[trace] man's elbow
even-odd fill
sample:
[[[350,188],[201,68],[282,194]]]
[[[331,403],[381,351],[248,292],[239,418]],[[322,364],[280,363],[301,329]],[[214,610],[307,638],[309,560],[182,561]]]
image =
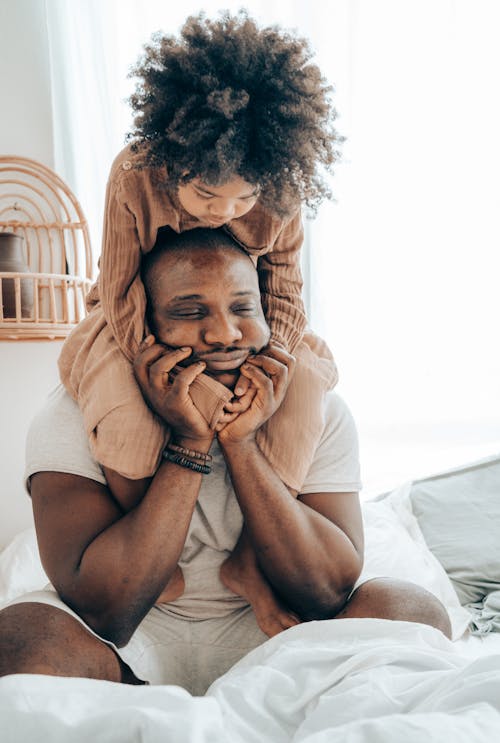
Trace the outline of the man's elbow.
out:
[[[345,606],[352,591],[353,585],[348,587],[343,590],[334,589],[326,590],[316,594],[301,602],[301,606],[297,610],[300,616],[303,621],[316,621],[330,619],[334,618]]]
[[[305,592],[300,599],[300,606],[296,608],[297,612],[304,621],[314,621],[332,619],[342,611],[348,602],[361,571],[361,565],[352,570],[349,575],[335,577],[325,581],[321,586],[311,586],[309,591]]]
[[[59,591],[60,597],[80,618],[85,625],[100,638],[106,641],[111,642],[117,647],[124,647],[130,640],[135,628],[125,615],[124,612],[109,606],[104,609],[98,609],[95,605],[89,609],[63,592]]]
[[[92,614],[93,615],[82,616],[88,627],[102,639],[112,643],[119,648],[123,647],[128,644],[135,630],[135,626],[121,618],[119,619],[115,616],[98,615]]]

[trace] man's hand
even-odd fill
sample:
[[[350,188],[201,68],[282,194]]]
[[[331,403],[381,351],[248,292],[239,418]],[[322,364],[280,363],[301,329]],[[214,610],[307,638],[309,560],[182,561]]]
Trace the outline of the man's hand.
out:
[[[134,373],[146,401],[153,411],[167,423],[178,438],[194,440],[212,440],[214,433],[194,404],[189,393],[190,384],[205,370],[205,362],[197,362],[179,372],[171,373],[175,366],[190,356],[192,349],[188,347],[170,350],[163,345],[154,343],[150,336],[141,345],[134,361]]]
[[[227,413],[236,416],[229,422],[225,421],[224,427],[218,431],[218,437],[221,445],[241,442],[254,436],[256,432],[274,413],[278,408],[283,400],[294,367],[295,359],[287,351],[275,345],[270,345],[259,354],[248,358],[247,362],[241,367],[241,372],[251,383],[246,393],[233,404],[234,409],[231,411],[231,403],[226,406]]]

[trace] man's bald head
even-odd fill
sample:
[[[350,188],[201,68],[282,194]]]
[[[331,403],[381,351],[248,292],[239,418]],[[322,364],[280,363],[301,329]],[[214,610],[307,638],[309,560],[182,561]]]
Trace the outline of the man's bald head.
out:
[[[221,229],[196,228],[179,234],[170,230],[161,232],[153,249],[142,258],[141,273],[149,304],[154,304],[156,299],[160,281],[172,261],[186,261],[188,265],[195,267],[200,271],[204,271],[216,263],[220,263],[223,256],[248,261],[255,272],[255,267],[249,256],[228,233]]]

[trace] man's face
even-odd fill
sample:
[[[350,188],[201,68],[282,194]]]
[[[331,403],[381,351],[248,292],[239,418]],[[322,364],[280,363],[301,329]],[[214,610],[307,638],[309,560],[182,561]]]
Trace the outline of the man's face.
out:
[[[205,372],[227,386],[232,386],[238,375],[237,371],[250,354],[255,354],[268,343],[270,332],[263,314],[256,270],[247,256],[234,250],[212,250],[198,249],[187,254],[166,250],[156,267],[157,274],[152,300],[153,305],[151,315],[152,327],[158,341],[174,348],[188,346],[192,348],[192,354],[183,365],[189,365],[200,360],[206,363]]]

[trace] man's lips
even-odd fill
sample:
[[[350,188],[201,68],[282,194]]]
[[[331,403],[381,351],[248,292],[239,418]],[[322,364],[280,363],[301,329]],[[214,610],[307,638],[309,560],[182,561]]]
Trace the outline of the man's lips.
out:
[[[236,369],[244,363],[251,352],[247,349],[244,350],[240,350],[227,352],[211,352],[197,355],[195,360],[197,360],[205,362],[209,370],[219,371]]]

